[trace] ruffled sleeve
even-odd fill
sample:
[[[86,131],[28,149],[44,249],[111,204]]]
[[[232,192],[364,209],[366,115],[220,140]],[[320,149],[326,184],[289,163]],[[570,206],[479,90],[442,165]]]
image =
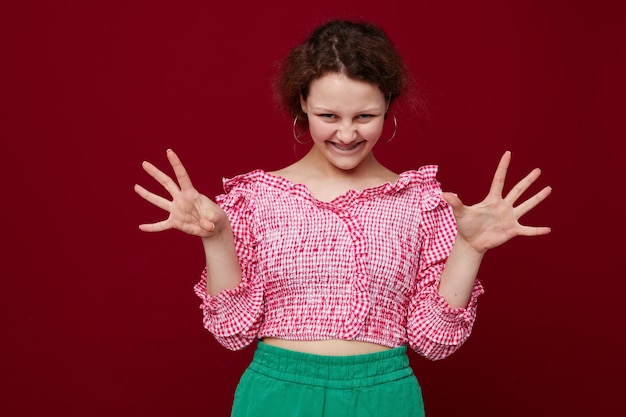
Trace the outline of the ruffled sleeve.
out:
[[[420,210],[421,214],[420,227],[420,235],[421,247],[418,272],[418,282],[416,291],[409,304],[407,329],[410,347],[427,358],[433,360],[443,359],[457,350],[469,338],[476,315],[477,299],[484,291],[480,282],[476,279],[468,305],[464,308],[451,308],[445,299],[437,293],[442,272],[456,237],[456,222],[451,208],[441,196],[441,189],[432,172],[422,183]]]
[[[195,292],[202,300],[200,307],[203,311],[203,323],[205,328],[211,332],[219,343],[231,350],[238,350],[244,348],[256,339],[263,319],[263,284],[257,273],[256,252],[256,240],[254,234],[254,198],[253,185],[243,176],[224,181],[225,193],[216,198],[217,202],[227,214],[232,228],[236,250],[242,273],[241,282],[235,289],[225,290],[213,297],[206,292],[206,269],[202,272],[201,279],[194,287]]]

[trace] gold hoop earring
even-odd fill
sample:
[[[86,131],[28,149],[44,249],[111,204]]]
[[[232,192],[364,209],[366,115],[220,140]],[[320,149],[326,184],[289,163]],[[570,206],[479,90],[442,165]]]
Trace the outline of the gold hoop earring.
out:
[[[394,130],[392,135],[389,139],[381,141],[387,143],[388,143],[392,141],[395,137],[397,132],[398,122],[397,124],[397,119],[395,114],[392,110],[388,110],[388,113],[391,113],[394,123]]]
[[[296,132],[296,128],[300,112],[294,119],[292,127],[292,131],[294,139],[298,144],[302,144],[303,145],[309,142],[310,141],[303,141],[299,140],[305,133],[304,131],[298,134]]]

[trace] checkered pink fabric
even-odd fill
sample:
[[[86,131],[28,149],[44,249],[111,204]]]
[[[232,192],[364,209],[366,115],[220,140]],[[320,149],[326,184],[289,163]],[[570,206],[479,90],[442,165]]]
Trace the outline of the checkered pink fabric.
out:
[[[372,342],[391,347],[406,344],[429,359],[440,359],[454,352],[469,337],[476,314],[476,300],[484,290],[477,280],[468,307],[452,309],[437,292],[440,275],[456,235],[456,224],[450,208],[441,197],[441,190],[436,178],[437,166],[425,166],[416,171],[405,171],[394,185],[389,183],[360,191],[350,191],[327,203],[314,198],[306,187],[258,170],[223,181],[226,193],[217,197],[217,201],[226,212],[231,222],[242,272],[242,283],[233,290],[226,290],[215,296],[206,294],[206,270],[194,290],[202,300],[204,325],[224,347],[234,350],[243,348],[257,338],[274,337],[295,340],[320,340],[334,338]]]

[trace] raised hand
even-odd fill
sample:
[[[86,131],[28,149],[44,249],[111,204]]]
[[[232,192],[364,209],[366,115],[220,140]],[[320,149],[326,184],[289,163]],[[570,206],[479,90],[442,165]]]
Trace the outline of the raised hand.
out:
[[[457,196],[451,193],[444,193],[443,197],[452,207],[457,221],[458,237],[463,239],[476,251],[480,253],[500,245],[516,236],[534,236],[548,234],[552,230],[548,227],[538,227],[526,226],[519,223],[519,219],[548,197],[552,190],[549,185],[515,207],[514,204],[519,198],[542,173],[538,168],[533,170],[512,188],[506,196],[502,197],[505,180],[511,157],[511,153],[507,151],[501,158],[497,168],[487,197],[480,203],[470,206],[465,206]]]
[[[135,192],[147,201],[169,213],[167,219],[154,223],[139,225],[140,230],[148,232],[158,232],[170,229],[177,229],[189,234],[202,237],[211,237],[220,231],[228,222],[226,215],[220,207],[208,198],[197,191],[193,186],[189,176],[177,155],[171,150],[167,150],[167,157],[174,171],[177,182],[148,162],[143,162],[142,166],[146,172],[164,187],[171,197],[172,201],[148,191],[137,183],[134,187]]]

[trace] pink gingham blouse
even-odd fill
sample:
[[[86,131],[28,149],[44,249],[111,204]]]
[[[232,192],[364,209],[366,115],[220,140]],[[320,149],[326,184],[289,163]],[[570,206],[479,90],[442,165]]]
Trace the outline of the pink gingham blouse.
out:
[[[434,360],[444,358],[457,350],[470,334],[475,319],[477,298],[483,291],[481,283],[476,281],[468,307],[452,309],[437,292],[440,276],[456,235],[456,224],[450,208],[441,196],[441,188],[436,178],[437,166],[425,166],[416,171],[403,172],[394,184],[388,183],[359,191],[352,190],[330,202],[322,202],[313,197],[307,187],[259,170],[224,180],[225,193],[215,198],[229,218],[242,271],[241,284],[211,297],[206,291],[206,269],[194,290],[202,300],[203,324],[223,346],[233,350],[241,349],[255,340],[270,337],[305,341],[335,338],[371,342],[391,347],[407,345],[424,356]]]

